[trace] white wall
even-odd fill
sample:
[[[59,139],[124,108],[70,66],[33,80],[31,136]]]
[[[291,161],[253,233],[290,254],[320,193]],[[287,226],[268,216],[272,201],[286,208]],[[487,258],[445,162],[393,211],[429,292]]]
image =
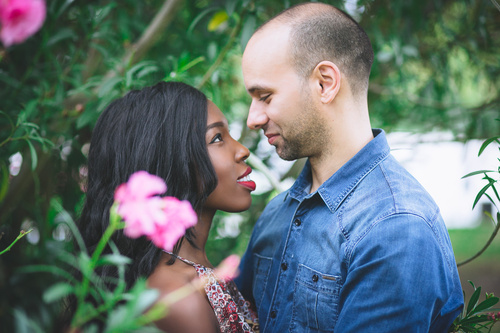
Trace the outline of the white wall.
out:
[[[473,211],[472,205],[478,192],[486,183],[482,175],[478,175],[463,179],[461,177],[471,172],[484,169],[497,170],[500,163],[497,159],[500,155],[497,144],[493,143],[478,157],[478,151],[484,141],[472,140],[465,144],[451,141],[451,134],[445,133],[431,133],[416,135],[408,133],[390,133],[388,137],[389,144],[396,159],[416,177],[432,196],[440,208],[445,222],[448,228],[474,227],[482,218],[481,204],[489,202],[486,198],[481,199]],[[494,208],[492,212],[496,212]]]

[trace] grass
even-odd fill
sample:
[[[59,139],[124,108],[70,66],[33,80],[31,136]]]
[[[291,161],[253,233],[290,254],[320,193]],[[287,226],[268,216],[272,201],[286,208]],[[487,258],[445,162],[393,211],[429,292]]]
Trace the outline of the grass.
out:
[[[456,261],[459,262],[466,260],[475,254],[486,244],[492,233],[494,228],[491,222],[484,222],[476,228],[466,229],[450,229],[449,233],[455,255]],[[490,262],[493,264],[500,265],[500,235],[498,235],[483,254],[474,261],[479,262]]]

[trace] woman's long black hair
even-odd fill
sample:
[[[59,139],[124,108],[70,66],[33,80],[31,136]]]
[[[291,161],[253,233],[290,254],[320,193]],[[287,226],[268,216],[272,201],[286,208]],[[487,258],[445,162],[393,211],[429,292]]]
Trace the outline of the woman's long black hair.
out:
[[[113,203],[115,189],[129,179],[130,175],[139,170],[144,170],[165,180],[167,187],[167,195],[189,201],[197,212],[201,211],[204,202],[217,185],[217,178],[208,154],[205,137],[207,122],[207,98],[202,92],[186,84],[178,82],[162,82],[153,86],[130,92],[123,97],[112,102],[100,116],[93,131],[88,159],[88,182],[86,192],[86,199],[79,222],[79,228],[88,250],[91,255],[108,224],[110,207]],[[129,257],[133,262],[127,266],[125,277],[128,289],[140,277],[149,277],[159,262],[161,250],[144,237],[133,239],[126,237],[121,230],[113,235],[112,240],[122,255]],[[116,277],[117,271],[112,267],[106,267],[100,272],[103,277]],[[184,238],[191,243],[195,236],[192,229],[188,229]],[[183,239],[181,239],[173,252],[177,252]]]

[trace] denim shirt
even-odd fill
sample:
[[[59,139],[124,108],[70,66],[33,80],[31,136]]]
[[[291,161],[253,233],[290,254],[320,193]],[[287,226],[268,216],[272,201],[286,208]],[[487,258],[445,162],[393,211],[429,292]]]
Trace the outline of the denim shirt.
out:
[[[262,332],[446,332],[463,307],[463,296],[450,239],[437,206],[428,193],[392,156],[383,130],[373,130],[375,138],[314,192],[308,193],[312,182],[309,161],[292,187],[274,198],[268,205],[257,222],[240,266],[240,274],[236,282],[245,298],[254,302],[257,308]]]

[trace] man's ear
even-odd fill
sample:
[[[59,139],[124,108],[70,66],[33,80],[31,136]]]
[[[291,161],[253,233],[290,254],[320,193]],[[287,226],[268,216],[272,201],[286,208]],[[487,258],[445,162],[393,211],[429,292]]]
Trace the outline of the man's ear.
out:
[[[341,74],[339,68],[333,63],[329,61],[321,61],[314,69],[311,78],[314,84],[314,89],[319,95],[322,103],[327,104],[333,101],[340,89],[341,81]]]

